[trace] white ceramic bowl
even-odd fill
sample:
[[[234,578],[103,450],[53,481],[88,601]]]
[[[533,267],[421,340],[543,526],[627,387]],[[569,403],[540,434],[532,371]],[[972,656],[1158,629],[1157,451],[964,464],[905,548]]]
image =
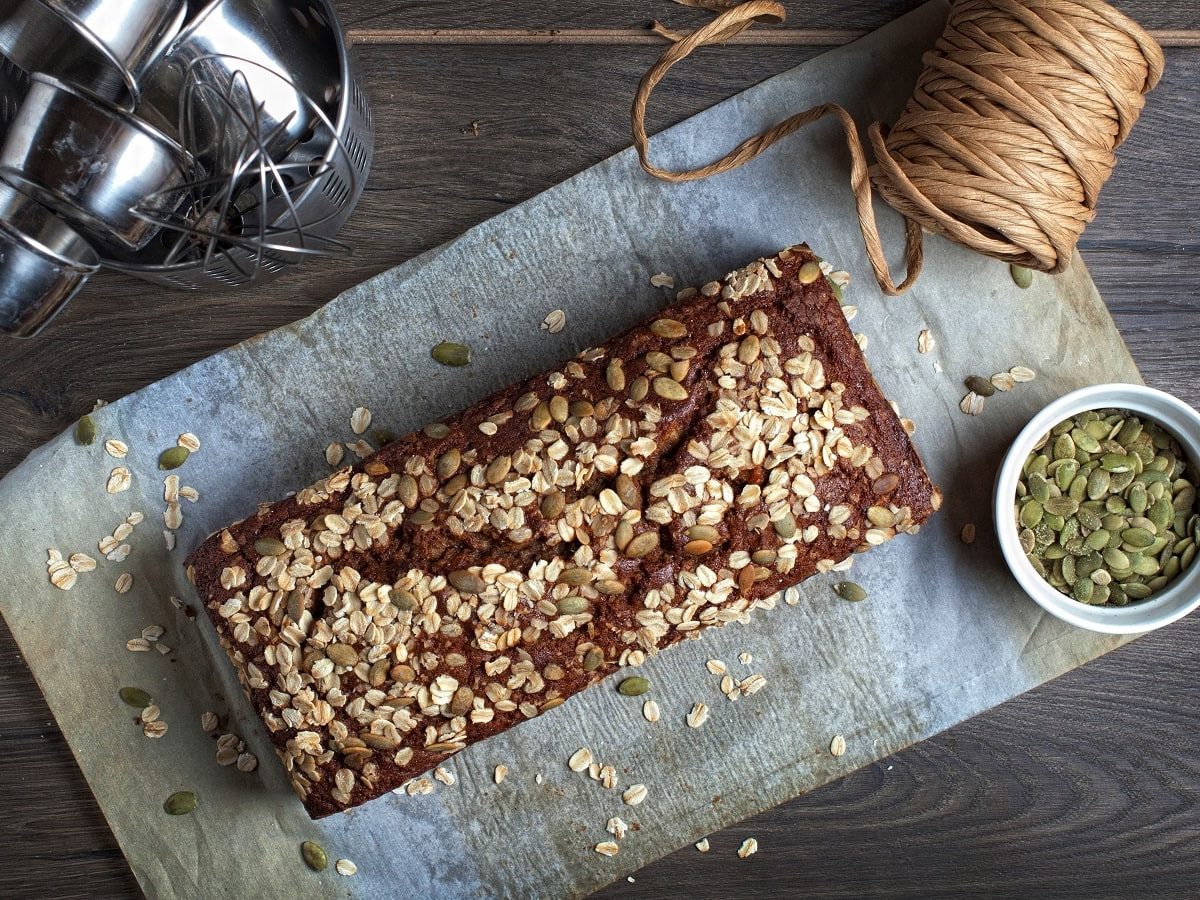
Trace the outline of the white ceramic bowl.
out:
[[[1024,590],[1046,611],[1067,622],[1092,631],[1115,634],[1141,633],[1164,626],[1200,607],[1200,558],[1186,569],[1167,588],[1145,600],[1132,602],[1124,607],[1088,606],[1060,593],[1037,574],[1021,548],[1013,512],[1016,487],[1024,462],[1038,440],[1058,423],[1081,412],[1104,408],[1127,410],[1157,422],[1177,439],[1193,464],[1200,462],[1200,414],[1174,396],[1148,387],[1125,384],[1102,384],[1079,389],[1049,404],[1028,423],[1013,442],[1002,463],[996,480],[994,500],[995,526],[1006,563]]]

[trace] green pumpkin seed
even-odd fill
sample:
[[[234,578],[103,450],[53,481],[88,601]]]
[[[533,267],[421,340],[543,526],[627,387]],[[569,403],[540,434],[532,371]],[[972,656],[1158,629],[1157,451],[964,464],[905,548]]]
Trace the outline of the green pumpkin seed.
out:
[[[1154,534],[1143,528],[1138,528],[1134,527],[1125,529],[1121,534],[1122,539],[1125,544],[1139,549],[1148,547],[1154,543],[1155,538]]]
[[[618,692],[623,695],[632,697],[642,695],[648,692],[650,688],[650,683],[648,679],[640,676],[633,676],[623,679],[618,686]]]
[[[556,605],[557,611],[559,615],[574,615],[583,613],[588,610],[588,601],[582,596],[571,595],[559,600]]]
[[[1093,550],[1102,550],[1107,547],[1111,537],[1110,533],[1102,529],[1097,529],[1089,534],[1084,540],[1084,546]]]
[[[1068,497],[1052,497],[1043,504],[1043,508],[1045,512],[1055,516],[1062,517],[1073,515],[1078,509],[1078,502]],[[1061,530],[1061,526],[1057,530]]]
[[[158,466],[160,470],[172,470],[177,469],[182,466],[190,456],[190,452],[186,447],[176,446],[163,451],[160,455],[158,461]]]
[[[1050,484],[1044,476],[1038,473],[1028,476],[1028,492],[1037,501],[1044,504],[1051,497],[1051,489]]]
[[[1020,524],[1027,528],[1032,528],[1036,526],[1041,522],[1043,515],[1043,506],[1037,501],[1031,499],[1022,506],[1020,514]]]
[[[308,867],[314,871],[321,872],[325,870],[328,864],[328,858],[325,850],[319,845],[312,841],[306,841],[301,844],[301,850],[303,858]]]
[[[964,381],[965,386],[970,390],[983,397],[990,397],[995,394],[996,389],[990,379],[976,375],[970,375]]]
[[[603,651],[596,647],[592,647],[584,654],[583,667],[585,672],[592,672],[599,668],[603,661],[604,657]]]
[[[150,694],[144,690],[136,687],[122,687],[119,691],[119,697],[125,704],[139,710],[144,709],[152,704],[152,698]]]
[[[93,418],[89,415],[85,415],[78,420],[74,430],[74,438],[77,444],[84,446],[89,446],[95,443],[97,432],[97,427]]]
[[[254,543],[254,549],[262,556],[278,556],[286,553],[286,547],[283,541],[276,538],[268,537],[258,538]]]
[[[1074,458],[1076,453],[1076,448],[1074,442],[1069,433],[1064,433],[1056,438],[1053,448],[1053,452],[1055,459],[1067,459]]]
[[[1100,447],[1099,441],[1083,429],[1076,429],[1071,432],[1072,437],[1078,450],[1082,451],[1090,455],[1099,451]]]
[[[1107,453],[1100,457],[1100,466],[1106,471],[1110,473],[1123,473],[1131,470],[1133,464],[1130,458],[1126,455],[1118,453]]]
[[[1011,277],[1016,286],[1022,289],[1027,289],[1031,287],[1033,282],[1033,273],[1031,269],[1014,264],[1010,264],[1009,269]]]
[[[453,367],[467,366],[471,360],[471,350],[468,346],[458,343],[443,341],[432,348],[431,353],[432,358],[440,364]]]
[[[175,816],[190,814],[198,807],[198,795],[192,791],[179,791],[168,797],[162,807],[167,814]]]
[[[1096,585],[1090,578],[1080,577],[1073,583],[1072,594],[1076,600],[1082,603],[1090,604]]]
[[[864,588],[856,583],[847,581],[839,582],[834,585],[834,591],[843,599],[852,602],[860,602],[866,599],[868,595]]]

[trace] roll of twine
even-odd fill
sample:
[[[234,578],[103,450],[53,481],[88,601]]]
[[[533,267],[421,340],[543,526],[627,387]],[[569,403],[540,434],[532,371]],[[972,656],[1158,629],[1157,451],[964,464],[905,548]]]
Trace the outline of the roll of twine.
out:
[[[753,0],[730,7],[728,0],[707,0],[698,4],[723,9],[715,19],[672,44],[639,83],[632,110],[633,141],[644,170],[671,183],[695,180],[739,168],[802,127],[832,114],[841,124],[851,157],[850,179],[867,255],[881,290],[892,296],[903,292],[918,278],[922,264],[922,229],[940,234],[988,256],[1050,273],[1066,269],[1085,226],[1093,219],[1098,196],[1114,167],[1117,147],[1125,140],[1142,110],[1145,94],[1159,82],[1164,64],[1161,48],[1138,24],[1100,0],[954,0],[943,32],[934,48],[923,56],[924,71],[893,128],[874,122],[867,131],[875,162],[868,166],[856,123],[843,107],[828,102],[792,116],[740,144],[720,159],[695,169],[668,171],[650,163],[644,117],[652,90],[674,65],[701,47],[725,41],[757,22],[782,23],[787,13],[776,0]],[[888,269],[872,205],[872,187],[906,219],[905,279],[897,286]]]

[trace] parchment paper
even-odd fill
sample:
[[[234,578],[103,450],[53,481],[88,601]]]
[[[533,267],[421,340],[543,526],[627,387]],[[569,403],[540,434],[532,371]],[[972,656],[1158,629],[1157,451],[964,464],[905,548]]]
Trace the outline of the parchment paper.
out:
[[[628,151],[344,295],[308,319],[234,348],[98,411],[98,445],[80,449],[67,434],[37,451],[0,484],[8,532],[0,545],[0,606],[144,890],[155,897],[558,897],[584,894],[690,841],[903,748],[1105,652],[1119,641],[1068,627],[1043,615],[1007,575],[989,521],[991,483],[1002,451],[1026,419],[1049,400],[1086,383],[1140,378],[1082,264],[1021,292],[1003,266],[940,240],[929,239],[926,273],[908,296],[890,300],[878,294],[864,261],[836,127],[820,125],[791,138],[743,170],[691,185],[666,185],[644,175]],[[648,278],[661,270],[694,285],[800,239],[854,274],[847,300],[860,308],[853,326],[871,339],[867,354],[884,388],[918,424],[915,440],[948,502],[924,531],[858,558],[852,576],[871,592],[865,604],[839,601],[823,576],[802,585],[799,604],[757,613],[751,626],[725,628],[658,656],[645,667],[664,718],[650,725],[634,701],[604,685],[447,762],[458,782],[426,796],[389,795],[354,811],[312,824],[296,801],[203,616],[194,622],[170,606],[171,594],[196,604],[179,562],[206,534],[325,473],[324,445],[350,439],[349,416],[358,404],[374,410],[376,426],[404,433],[608,337],[665,302]],[[734,141],[815,102],[836,99],[865,121],[895,117],[941,27],[946,6],[934,2],[868,37],[759,85],[654,139],[654,158],[665,164],[708,161]],[[66,594],[47,583],[44,551],[89,552],[134,509],[146,512],[124,564],[105,561]],[[163,478],[155,459],[184,430],[199,434],[204,447],[177,473],[202,496],[186,508],[177,551],[167,554],[162,537]],[[965,374],[990,374],[1020,363],[1038,370],[1038,380],[990,400],[981,418],[967,418],[957,408]],[[225,715],[262,761],[253,774],[219,767],[199,719],[208,708]],[[125,684],[151,691],[170,729],[161,740],[147,740],[116,693]],[[762,672],[768,687],[735,703],[726,702],[703,662],[721,658],[739,678]],[[583,744],[619,771],[620,788],[612,791],[568,770],[565,760]],[[99,446],[109,436],[128,442],[133,490],[109,496],[103,486],[114,461]],[[471,367],[449,371],[429,361],[428,348],[441,339],[463,340],[476,350]],[[638,825],[611,860],[592,851],[613,814]],[[127,652],[124,643],[152,623],[166,626],[171,655]],[[160,805],[180,788],[198,790],[202,805],[189,816],[168,817]],[[311,837],[329,850],[331,868],[317,876],[302,864],[298,844]],[[706,726],[688,730],[683,717],[698,699],[713,708]],[[898,252],[903,234],[891,210],[883,213],[884,242]],[[645,804],[623,806],[619,790],[638,781],[650,789]],[[568,327],[554,337],[538,329],[544,315],[565,309]],[[134,590],[119,596],[112,585],[122,571],[135,575]],[[957,535],[968,520],[979,526],[976,544],[965,547]],[[334,875],[333,859],[355,860],[356,877]],[[937,337],[933,353],[916,353],[922,327]],[[848,752],[835,759],[827,748],[836,733],[845,734]],[[511,768],[503,785],[491,779],[499,762]]]

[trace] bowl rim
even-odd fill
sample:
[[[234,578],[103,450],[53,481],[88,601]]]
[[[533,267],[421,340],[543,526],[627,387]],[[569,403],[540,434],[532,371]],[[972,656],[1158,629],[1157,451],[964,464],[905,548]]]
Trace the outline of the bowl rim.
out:
[[[1153,420],[1172,434],[1180,443],[1194,467],[1200,466],[1200,414],[1178,398],[1157,389],[1130,383],[1105,383],[1077,389],[1051,402],[1030,419],[1009,446],[996,477],[994,497],[994,524],[1006,564],[1024,591],[1047,612],[1075,626],[1102,633],[1115,634],[1143,633],[1171,623],[1200,607],[1200,560],[1196,561],[1169,586],[1153,597],[1121,607],[1088,606],[1062,594],[1036,573],[1020,546],[1013,508],[1017,480],[1024,461],[1038,440],[1060,421],[1087,410],[1110,408],[1126,410]]]

